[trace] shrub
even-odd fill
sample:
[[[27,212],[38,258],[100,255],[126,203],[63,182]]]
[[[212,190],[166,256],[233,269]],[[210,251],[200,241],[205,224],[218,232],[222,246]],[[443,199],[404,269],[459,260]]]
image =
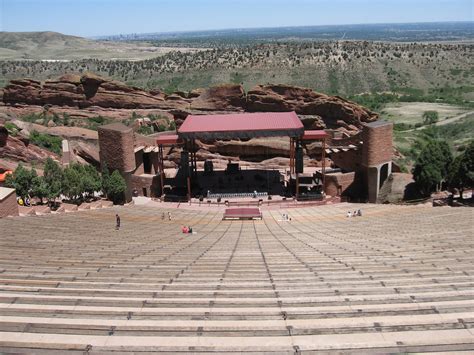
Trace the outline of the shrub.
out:
[[[437,111],[425,111],[423,114],[423,123],[426,125],[434,124],[434,123],[438,122],[439,118],[439,115]]]
[[[148,126],[143,126],[145,125],[138,127],[137,133],[144,135],[149,135],[154,133],[153,128]]]
[[[6,122],[4,125],[4,126],[7,130],[10,136],[16,136],[20,130],[14,123],[10,122]]]
[[[36,145],[51,151],[57,154],[61,154],[62,148],[62,138],[46,134],[35,131],[30,132],[30,142]]]
[[[124,201],[124,194],[127,188],[125,180],[116,169],[110,176],[107,183],[107,187],[108,189],[107,194],[108,198],[112,200],[115,204],[120,203]]]

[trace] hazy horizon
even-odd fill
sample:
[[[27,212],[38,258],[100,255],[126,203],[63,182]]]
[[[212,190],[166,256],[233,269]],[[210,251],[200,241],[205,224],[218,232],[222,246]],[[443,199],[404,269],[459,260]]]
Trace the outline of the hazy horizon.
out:
[[[420,0],[416,1],[404,0],[312,0],[295,0],[291,2],[283,0],[261,0],[256,3],[249,0],[232,0],[228,1],[204,0],[199,1],[183,0],[178,4],[171,0],[114,0],[45,0],[40,2],[32,0],[0,0],[0,31],[23,32],[50,31],[85,37],[98,37],[125,34],[165,33],[246,29],[351,25],[450,22],[470,22],[474,19],[472,2],[468,0]]]

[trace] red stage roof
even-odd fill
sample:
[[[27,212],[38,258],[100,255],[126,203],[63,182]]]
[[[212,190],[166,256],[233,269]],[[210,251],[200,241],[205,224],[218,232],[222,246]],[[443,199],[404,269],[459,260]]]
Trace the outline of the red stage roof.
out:
[[[262,137],[280,136],[299,137],[304,134],[304,128],[302,123],[295,112],[273,112],[271,113],[252,113],[230,114],[202,115],[189,115],[181,126],[177,134],[184,139],[232,139]]]
[[[328,134],[323,130],[306,130],[303,135],[302,140],[320,140],[324,139],[328,137]]]

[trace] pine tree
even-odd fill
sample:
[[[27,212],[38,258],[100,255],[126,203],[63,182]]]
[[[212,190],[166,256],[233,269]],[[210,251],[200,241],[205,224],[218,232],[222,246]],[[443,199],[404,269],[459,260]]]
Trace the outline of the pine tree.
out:
[[[460,195],[462,200],[463,192],[465,188],[472,187],[474,186],[474,141],[471,142],[465,151],[454,160],[450,166],[448,180],[450,188],[456,188],[460,190]]]
[[[431,140],[421,151],[416,161],[413,171],[413,176],[416,184],[423,195],[428,195],[440,186],[442,182],[447,180],[448,171],[452,161],[452,155],[448,145],[445,141]]]

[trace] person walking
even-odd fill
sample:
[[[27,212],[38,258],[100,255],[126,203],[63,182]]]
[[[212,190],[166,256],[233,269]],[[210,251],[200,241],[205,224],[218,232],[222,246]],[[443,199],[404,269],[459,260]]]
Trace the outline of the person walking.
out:
[[[116,228],[114,229],[118,230],[120,229],[121,223],[120,217],[117,213],[116,215]]]

